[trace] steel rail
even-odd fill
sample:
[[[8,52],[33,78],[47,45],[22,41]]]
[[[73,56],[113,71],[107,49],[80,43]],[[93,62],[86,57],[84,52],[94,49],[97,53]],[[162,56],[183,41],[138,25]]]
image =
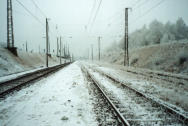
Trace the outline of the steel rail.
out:
[[[18,77],[11,80],[8,80],[0,83],[0,88],[2,88],[4,86],[11,86],[11,87],[1,92],[0,93],[0,98],[1,98],[17,89],[22,87],[23,86],[40,78],[45,76],[58,70],[61,68],[66,66],[70,64],[71,63],[66,63],[64,64],[58,65],[51,67],[42,69],[41,71],[41,69],[30,73],[28,73]],[[16,82],[20,84],[15,85],[14,83]]]
[[[175,74],[164,72],[163,73],[158,71],[152,71],[148,70],[143,72],[143,71],[136,72],[138,71],[129,69],[124,70],[126,69],[121,69],[121,70],[131,73],[140,75],[152,77],[158,79],[159,79],[171,82],[177,82],[172,79],[183,80],[188,81],[188,76],[184,75]],[[168,77],[168,79],[162,78],[159,77]]]
[[[85,69],[88,75],[92,80],[101,93],[108,102],[113,109],[117,116],[121,121],[124,126],[130,126],[129,122],[128,122],[120,112],[118,109],[113,103],[103,90],[99,85],[99,82],[92,76],[93,75],[89,73],[87,69]]]
[[[115,82],[120,84],[126,87],[127,88],[128,88],[133,91],[137,93],[135,94],[137,94],[153,102],[162,107],[169,112],[179,118],[178,119],[178,120],[186,124],[188,124],[188,117],[182,113],[179,112],[167,105],[161,102],[159,101],[161,100],[157,100],[152,97],[152,96],[144,94],[143,92],[139,91],[136,89],[127,85],[126,83],[116,78],[115,78],[108,74],[101,71],[96,70],[98,71],[97,72],[101,73],[107,77],[108,78],[114,81]]]

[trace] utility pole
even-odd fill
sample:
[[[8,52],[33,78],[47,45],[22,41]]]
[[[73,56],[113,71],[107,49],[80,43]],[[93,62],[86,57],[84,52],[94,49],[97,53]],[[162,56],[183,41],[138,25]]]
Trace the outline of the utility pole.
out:
[[[57,36],[57,56],[58,58],[59,47],[58,40],[59,38]]]
[[[7,0],[7,47],[8,49],[13,48],[14,48],[14,36],[13,25],[13,21],[12,6],[12,0]]]
[[[100,43],[101,37],[99,35],[98,40],[98,54],[99,52],[98,56],[99,62],[100,60]]]
[[[124,60],[124,67],[125,65],[129,66],[129,56],[128,43],[128,9],[132,9],[130,8],[125,8],[125,31],[124,44],[125,49]]]
[[[64,59],[66,56],[65,45],[64,43],[63,47],[64,55]]]
[[[69,45],[67,43],[67,56],[69,59]]]
[[[72,63],[74,59],[73,53],[72,56]]]
[[[48,49],[49,45],[47,44],[49,43],[48,36],[48,31],[49,33],[48,29],[49,31],[48,20],[46,17],[46,67],[48,67]]]
[[[25,43],[25,50],[27,53],[27,40]]]
[[[7,0],[7,49],[16,56],[18,56],[17,52],[17,48],[14,46],[14,30],[13,27],[14,29],[13,24],[13,17],[12,4],[12,0]]]
[[[68,46],[66,42],[66,57],[68,57]]]
[[[91,51],[92,62],[93,60],[93,45],[91,45],[91,49],[92,53]]]
[[[60,64],[62,64],[61,57],[62,59],[61,52],[62,54],[62,50],[61,47],[62,49],[61,45],[62,47],[61,39],[61,35],[60,37]]]
[[[89,59],[89,51],[90,51],[88,47],[88,61]]]
[[[50,40],[48,35],[48,53],[49,57],[51,55],[50,46],[50,41],[49,40]],[[48,32],[49,34],[49,30],[48,28]]]
[[[23,52],[25,47],[24,44],[22,44],[23,46]]]
[[[69,59],[71,56],[69,48],[69,43],[68,45],[68,55]]]
[[[64,52],[65,64],[66,62],[66,44],[64,44]]]

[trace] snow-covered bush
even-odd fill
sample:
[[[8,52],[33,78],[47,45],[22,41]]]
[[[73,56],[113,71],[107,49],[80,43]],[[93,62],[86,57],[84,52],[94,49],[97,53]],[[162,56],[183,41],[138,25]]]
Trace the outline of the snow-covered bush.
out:
[[[155,20],[151,22],[149,26],[149,32],[150,30],[149,35],[149,41],[154,44],[160,44],[161,38],[163,37],[164,29],[163,31],[164,28],[162,23],[156,20]]]

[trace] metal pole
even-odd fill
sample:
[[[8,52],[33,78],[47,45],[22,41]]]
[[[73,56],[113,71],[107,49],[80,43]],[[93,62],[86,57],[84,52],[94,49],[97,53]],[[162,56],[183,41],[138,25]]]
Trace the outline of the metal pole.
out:
[[[125,8],[125,38],[124,39],[125,43],[124,47],[125,45],[125,49],[124,60],[124,67],[125,65],[129,66],[129,56],[128,43],[128,9],[131,9],[129,8]]]
[[[125,10],[125,30],[124,43],[124,67],[126,64],[126,53],[127,55],[126,50],[127,50],[126,45],[127,47],[126,40],[126,7]]]
[[[46,67],[48,67],[48,19],[46,17]]]
[[[27,41],[26,42],[26,52],[28,52]]]
[[[12,0],[7,0],[7,48],[14,48],[14,34],[13,23],[13,19],[12,4]]]
[[[69,43],[67,46],[68,50],[68,57],[70,57],[69,47]]]
[[[127,19],[127,34],[125,35],[127,35],[126,39],[127,43],[127,64],[129,67],[129,48],[128,44],[129,46],[128,35],[128,7],[127,9],[127,17],[126,15]]]
[[[100,41],[101,37],[98,37],[98,49],[99,53],[98,56],[100,62]]]
[[[60,64],[62,64],[61,57],[62,59],[61,51],[62,53],[62,47],[61,36],[60,37]]]
[[[58,56],[59,49],[58,40],[59,38],[57,36],[57,58]]]
[[[66,44],[64,44],[64,52],[65,64],[66,62]]]
[[[11,3],[10,7],[11,5],[11,23],[12,35],[12,48],[14,48],[14,35],[13,24],[13,20],[12,7],[12,0],[10,1]]]
[[[65,47],[65,43],[63,46],[64,56],[65,58],[66,56]]]
[[[10,5],[9,0],[7,0],[7,48],[11,47],[8,45],[10,45],[9,32],[9,3]]]

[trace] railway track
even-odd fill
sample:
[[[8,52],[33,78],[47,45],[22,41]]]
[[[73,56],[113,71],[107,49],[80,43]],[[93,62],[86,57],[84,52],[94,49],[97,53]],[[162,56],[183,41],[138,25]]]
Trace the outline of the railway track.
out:
[[[50,67],[42,69],[29,73],[19,76],[16,78],[2,82],[0,82],[0,98],[2,98],[8,94],[16,90],[17,90],[31,82],[36,81],[36,80],[46,76],[47,75],[56,71],[63,67],[64,67],[70,64],[71,63],[65,63],[65,64],[53,66],[54,67]]]
[[[119,92],[116,92],[116,95],[114,94],[114,90],[106,89],[104,85],[106,84],[103,84],[108,82],[99,81],[93,74],[94,70],[92,73],[88,68],[86,69],[85,67],[85,70],[90,78],[92,79],[98,90],[102,93],[104,98],[107,100],[111,107],[113,109],[118,121],[122,125],[128,126],[131,125],[146,125],[150,126],[153,125],[180,125],[185,126],[188,124],[188,120],[186,116],[172,108],[164,104],[163,104],[149,96],[137,90],[130,87],[118,80],[111,77],[111,76],[104,74],[102,74],[98,72],[98,74],[100,74],[102,80],[105,78],[113,84],[114,85],[111,86],[119,84],[119,86],[117,86],[117,90],[119,90]],[[120,92],[122,92],[123,98],[124,96],[123,101],[119,99],[115,96],[121,94]],[[138,113],[133,111],[135,106],[139,107],[136,109]],[[143,110],[145,110],[145,112],[140,114],[138,112]],[[154,117],[155,118],[150,118],[150,117]]]
[[[180,84],[185,85],[187,85],[188,83],[188,76],[184,75],[170,73],[158,71],[146,70],[142,70],[142,69],[138,71],[137,70],[126,68],[128,69],[119,69],[133,74],[135,74],[145,76],[150,78],[154,78],[166,81],[172,83]]]
[[[104,122],[101,124],[102,123],[98,124],[102,126],[104,125],[107,126],[105,125],[116,126],[122,126],[122,125],[126,126],[130,126],[130,124],[128,122],[123,116],[119,110],[114,103],[113,103],[111,98],[109,97],[108,96],[99,85],[97,81],[98,80],[95,80],[93,76],[88,72],[86,68],[82,66],[82,70],[89,79],[90,80],[92,81],[95,87],[98,91],[98,92],[96,91],[94,92],[97,92],[98,95],[101,95],[102,99],[103,100],[98,99],[99,103],[101,104],[102,102],[106,104],[101,106],[104,106],[102,107],[106,109],[105,107],[108,106],[111,108],[109,109],[108,107],[106,108],[110,110],[112,109],[112,112],[109,114],[113,114],[113,115],[116,119],[116,121],[112,121],[113,119],[109,122]],[[101,117],[106,118],[104,115]],[[99,105],[97,107],[101,108],[99,106]],[[100,112],[103,110],[99,110]],[[105,119],[104,119],[105,121],[107,120]],[[107,112],[109,112],[108,110]],[[111,118],[113,118],[112,116]],[[104,100],[106,101],[103,101]]]
[[[168,82],[173,83],[179,84],[186,85],[188,84],[188,77],[187,75],[177,74],[165,72],[159,71],[153,71],[148,69],[144,69],[131,67],[117,67],[117,69],[128,72],[129,73],[130,73],[143,76],[147,77],[152,78],[163,80]],[[98,64],[98,66],[104,67],[103,66],[103,65]]]

